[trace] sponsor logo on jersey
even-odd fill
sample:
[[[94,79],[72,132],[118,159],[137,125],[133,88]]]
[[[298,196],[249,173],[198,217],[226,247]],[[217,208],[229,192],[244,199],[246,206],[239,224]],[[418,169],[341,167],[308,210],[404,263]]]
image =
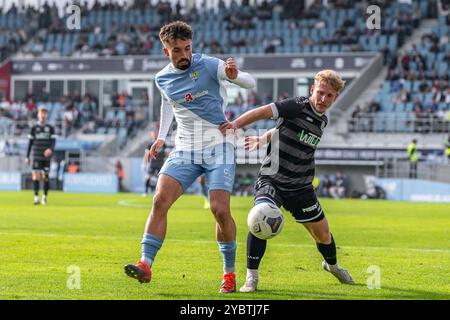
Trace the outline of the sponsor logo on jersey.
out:
[[[198,98],[199,98],[208,94],[209,92],[208,90],[204,90],[204,91],[199,92],[195,94],[193,94],[190,92],[189,92],[185,94],[183,99],[180,99],[174,102],[178,103],[182,103],[191,102]]]
[[[316,147],[319,143],[321,139],[317,136],[304,130],[301,131],[301,132],[297,134],[297,137],[301,143],[314,147]]]

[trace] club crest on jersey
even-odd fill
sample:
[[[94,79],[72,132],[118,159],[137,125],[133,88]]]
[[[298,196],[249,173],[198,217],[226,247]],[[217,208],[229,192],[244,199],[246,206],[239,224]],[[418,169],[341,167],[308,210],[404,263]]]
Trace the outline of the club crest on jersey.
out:
[[[322,132],[323,132],[326,125],[325,121],[322,121],[321,126],[321,128],[320,128]]]
[[[198,80],[198,71],[195,71],[189,74],[189,75],[192,81],[194,81],[194,82]]]

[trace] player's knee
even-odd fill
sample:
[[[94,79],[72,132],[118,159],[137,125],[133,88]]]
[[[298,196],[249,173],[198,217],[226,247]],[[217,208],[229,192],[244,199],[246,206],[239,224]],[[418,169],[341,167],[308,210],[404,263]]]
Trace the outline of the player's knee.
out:
[[[211,204],[211,210],[216,220],[219,224],[223,224],[227,222],[231,217],[231,214],[229,210],[224,206],[215,204]]]
[[[159,211],[167,211],[170,206],[170,198],[166,195],[162,193],[159,192],[155,194],[155,195],[153,198],[153,206],[154,210]]]
[[[331,235],[329,231],[328,230],[324,230],[324,231],[317,232],[315,235],[316,239],[316,241],[323,244],[327,244],[331,243]]]

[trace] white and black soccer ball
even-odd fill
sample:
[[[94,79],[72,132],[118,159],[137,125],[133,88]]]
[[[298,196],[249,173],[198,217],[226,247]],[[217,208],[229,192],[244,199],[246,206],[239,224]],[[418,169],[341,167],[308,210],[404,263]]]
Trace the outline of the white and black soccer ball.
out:
[[[254,206],[251,210],[248,215],[247,221],[250,232],[255,236],[260,239],[266,240],[274,237],[280,233],[283,227],[284,223],[283,215],[281,211],[276,205],[269,203],[261,203]]]

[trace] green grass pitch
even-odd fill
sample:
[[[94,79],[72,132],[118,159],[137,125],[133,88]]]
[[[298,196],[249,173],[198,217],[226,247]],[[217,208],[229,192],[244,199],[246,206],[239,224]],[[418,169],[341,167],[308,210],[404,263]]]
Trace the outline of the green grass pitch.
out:
[[[124,276],[123,265],[136,262],[140,256],[140,241],[152,199],[130,194],[103,195],[50,192],[48,206],[32,206],[32,192],[0,192],[0,299],[241,299],[450,299],[450,204],[407,203],[361,200],[321,200],[338,247],[338,262],[349,270],[356,282],[354,286],[342,285],[333,277],[321,269],[321,257],[310,237],[302,226],[294,222],[291,216],[285,212],[285,224],[283,233],[268,242],[268,248],[260,269],[259,292],[248,294],[239,293],[224,295],[218,293],[222,270],[222,260],[215,238],[215,222],[209,210],[202,209],[203,199],[198,196],[183,196],[170,210],[167,236],[153,267],[153,278],[150,284],[140,284],[135,280]],[[237,286],[241,286],[245,277],[246,216],[252,204],[252,198],[232,197],[232,210],[237,226]],[[80,289],[70,289],[74,275],[70,266],[80,269]],[[380,272],[380,288],[376,289],[366,286],[377,275],[370,270],[375,266]]]

